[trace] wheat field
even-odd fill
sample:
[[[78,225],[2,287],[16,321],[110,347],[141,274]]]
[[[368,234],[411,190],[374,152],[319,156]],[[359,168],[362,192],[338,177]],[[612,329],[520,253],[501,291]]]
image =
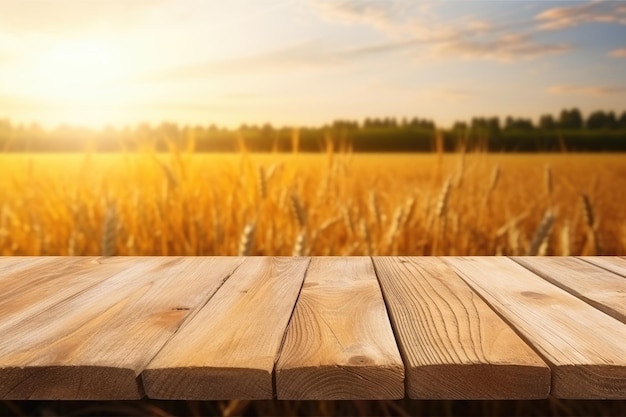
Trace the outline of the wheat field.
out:
[[[325,154],[196,154],[174,151],[163,155],[147,151],[142,153],[106,154],[0,154],[0,255],[439,255],[626,255],[626,197],[619,191],[626,189],[626,165],[622,154],[543,154],[523,155],[478,153],[458,154],[360,154],[329,152]]]

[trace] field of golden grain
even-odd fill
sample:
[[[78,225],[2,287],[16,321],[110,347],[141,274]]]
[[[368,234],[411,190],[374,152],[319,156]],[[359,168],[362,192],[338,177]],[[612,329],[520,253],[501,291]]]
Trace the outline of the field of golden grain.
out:
[[[540,154],[536,155],[466,154],[247,154],[188,154],[175,152],[164,154],[146,153],[133,154],[0,154],[0,255],[474,255],[510,255],[537,254],[560,255],[626,255],[626,195],[626,165],[622,154]]]

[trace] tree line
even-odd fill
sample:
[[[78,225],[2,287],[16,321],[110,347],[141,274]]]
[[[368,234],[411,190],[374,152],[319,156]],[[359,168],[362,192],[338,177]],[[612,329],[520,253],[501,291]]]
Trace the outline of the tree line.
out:
[[[160,151],[175,149],[202,152],[235,152],[245,150],[255,152],[318,152],[330,149],[360,152],[450,151],[465,150],[542,152],[549,151],[626,151],[626,110],[619,115],[612,111],[594,111],[586,117],[576,108],[562,110],[556,117],[550,114],[542,115],[536,123],[527,118],[505,117],[474,117],[469,122],[458,121],[449,129],[439,129],[432,120],[416,118],[367,118],[361,122],[352,120],[337,120],[327,125],[316,127],[275,127],[268,123],[261,125],[242,125],[234,129],[221,128],[214,124],[206,126],[180,126],[174,123],[165,123],[155,126],[144,124],[122,128],[109,127],[101,130],[64,126],[49,131],[34,123],[29,125],[15,124],[6,119],[0,120],[0,152],[79,152],[87,150],[110,152],[150,149]]]

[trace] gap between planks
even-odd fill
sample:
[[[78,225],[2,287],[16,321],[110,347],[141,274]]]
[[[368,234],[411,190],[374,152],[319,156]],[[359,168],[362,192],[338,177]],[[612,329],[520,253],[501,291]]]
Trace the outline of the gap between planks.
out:
[[[306,272],[306,276],[295,307],[275,369],[277,399],[321,400],[340,399],[399,399],[404,397],[404,369],[372,262],[371,257],[314,257]]]
[[[144,394],[138,375],[192,311],[204,303],[241,262],[242,258],[201,257],[190,259],[178,257],[124,258],[130,266],[72,297],[62,299],[46,310],[5,330],[0,345],[0,398],[9,399],[140,399]]]
[[[596,308],[626,324],[626,279],[608,270],[603,269],[593,263],[588,263],[576,258],[568,257],[511,257],[514,261],[553,284],[579,298]]]
[[[163,399],[207,400],[228,399],[272,399],[274,395],[273,388],[273,375],[274,367],[283,336],[301,288],[310,258],[266,257],[248,257],[233,275],[195,317],[168,342],[142,373],[142,378],[147,395],[152,398]]]
[[[403,354],[407,377],[407,393],[410,398],[423,399],[538,399],[547,397],[550,389],[550,369],[518,335],[440,259],[432,257],[373,257],[374,263],[400,348]]]
[[[451,265],[460,276],[471,286],[536,349],[552,368],[552,385],[551,394],[558,398],[581,399],[626,399],[626,330],[624,324],[569,293],[547,281],[510,259],[498,257],[444,257],[445,262]]]

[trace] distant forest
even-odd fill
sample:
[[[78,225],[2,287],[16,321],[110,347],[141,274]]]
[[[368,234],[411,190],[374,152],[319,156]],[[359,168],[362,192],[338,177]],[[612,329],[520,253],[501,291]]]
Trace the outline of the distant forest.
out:
[[[167,151],[173,149],[201,152],[235,152],[245,150],[253,152],[318,152],[332,149],[336,151],[373,152],[487,151],[498,152],[626,151],[626,110],[618,117],[614,112],[594,111],[585,118],[579,110],[574,108],[561,111],[558,116],[543,115],[536,124],[530,119],[507,117],[502,120],[497,117],[476,117],[469,122],[456,122],[450,129],[439,129],[433,121],[422,119],[368,118],[363,121],[339,120],[320,127],[274,127],[269,124],[258,126],[245,124],[236,129],[225,129],[215,125],[201,126],[182,126],[172,123],[165,123],[155,126],[145,124],[118,129],[112,127],[99,130],[62,126],[52,130],[45,130],[36,124],[24,125],[14,124],[5,119],[0,119],[0,152],[80,152],[89,151],[112,152],[145,150]]]

